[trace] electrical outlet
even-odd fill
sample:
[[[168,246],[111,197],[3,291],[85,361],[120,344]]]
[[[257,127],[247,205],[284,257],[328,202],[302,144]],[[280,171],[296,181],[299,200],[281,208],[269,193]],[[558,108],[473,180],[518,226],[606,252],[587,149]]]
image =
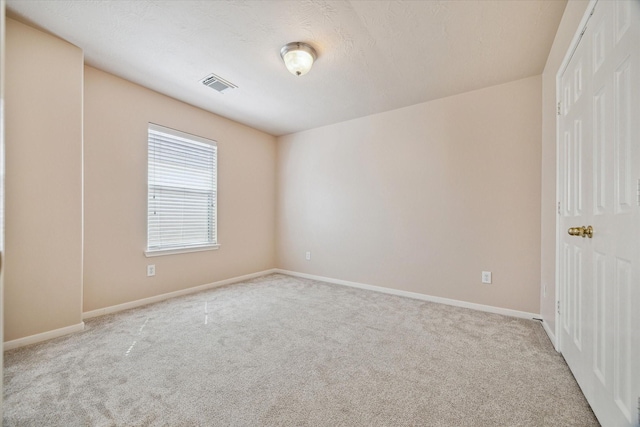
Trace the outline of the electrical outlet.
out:
[[[155,265],[147,265],[147,275],[148,277],[155,276],[156,268],[155,270]]]
[[[311,260],[311,252],[309,251],[307,251],[305,255],[305,259],[308,261]]]
[[[489,271],[483,271],[482,274],[482,283],[489,284],[493,283],[492,282],[492,273]]]

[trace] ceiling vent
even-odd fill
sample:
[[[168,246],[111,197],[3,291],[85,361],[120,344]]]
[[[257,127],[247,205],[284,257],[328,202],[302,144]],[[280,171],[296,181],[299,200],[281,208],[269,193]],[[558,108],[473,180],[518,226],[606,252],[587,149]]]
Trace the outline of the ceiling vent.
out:
[[[201,80],[202,84],[211,88],[221,93],[228,89],[233,89],[237,88],[237,86],[229,82],[214,74],[210,74]]]

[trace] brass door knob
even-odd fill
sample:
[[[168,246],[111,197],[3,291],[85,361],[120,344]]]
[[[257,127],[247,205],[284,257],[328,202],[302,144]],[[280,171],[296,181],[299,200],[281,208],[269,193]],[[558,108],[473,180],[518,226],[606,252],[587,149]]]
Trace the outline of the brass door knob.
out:
[[[592,238],[593,236],[593,227],[589,225],[590,226],[573,227],[568,229],[568,234],[574,236],[587,237]]]

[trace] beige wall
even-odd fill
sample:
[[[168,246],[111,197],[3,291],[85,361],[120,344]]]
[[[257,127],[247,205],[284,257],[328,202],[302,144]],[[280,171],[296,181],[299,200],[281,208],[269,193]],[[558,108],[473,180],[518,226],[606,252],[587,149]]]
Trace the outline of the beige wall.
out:
[[[541,241],[541,314],[544,320],[549,324],[551,331],[555,331],[556,271],[556,219],[557,215],[556,180],[556,77],[562,62],[588,5],[588,1],[578,0],[570,0],[567,5],[544,69],[542,77],[543,85],[542,92],[543,96],[542,115],[542,160]]]
[[[534,313],[539,313],[540,265],[540,203],[541,77],[537,76],[422,104],[282,137],[278,141],[277,255],[279,268]],[[493,271],[493,285],[482,285],[481,270]],[[311,261],[305,261],[305,251],[311,251]]]
[[[276,142],[274,137],[175,100],[93,68],[85,67],[84,163],[85,229],[84,278],[84,312],[268,269],[275,268],[275,180]],[[147,171],[147,127],[151,122],[218,141],[218,235],[220,250],[147,258],[142,254],[146,247]],[[146,277],[146,264],[156,264],[156,277]]]
[[[6,113],[6,218],[5,303],[5,340],[11,340],[81,323],[82,308],[82,89],[83,55],[80,49],[54,37],[7,18],[6,25],[6,80],[5,91]]]
[[[522,311],[539,312],[553,325],[555,274],[555,74],[587,2],[570,1],[543,75],[279,138],[275,138],[146,89],[90,67],[83,67],[81,49],[10,19],[7,31],[7,229],[5,339],[10,340],[79,323],[83,312],[276,267]],[[144,258],[146,239],[146,126],[149,121],[219,141],[219,251]],[[84,258],[82,262],[82,129],[84,124]],[[480,285],[480,270],[493,270],[494,284]],[[146,278],[146,264],[156,264],[157,276]],[[304,251],[312,251],[312,261],[304,261]],[[546,287],[546,297],[539,298],[540,284]]]

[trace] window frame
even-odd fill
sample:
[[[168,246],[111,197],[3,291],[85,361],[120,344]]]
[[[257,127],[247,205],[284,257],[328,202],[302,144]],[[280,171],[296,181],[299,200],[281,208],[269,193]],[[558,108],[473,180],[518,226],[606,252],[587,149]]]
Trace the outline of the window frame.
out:
[[[185,253],[215,250],[220,247],[218,240],[218,220],[217,216],[218,198],[217,171],[218,173],[218,152],[217,141],[180,131],[153,123],[148,123],[147,134],[147,199],[146,222],[146,248],[144,252],[146,257],[151,257]],[[212,219],[207,226],[213,228],[213,237],[211,242],[204,244],[185,244],[182,246],[171,246],[152,248],[149,247],[150,239],[150,202],[152,183],[150,179],[150,159],[149,154],[152,131],[176,138],[181,139],[198,144],[205,144],[213,146],[214,150],[213,179],[214,183],[212,191],[214,197]]]

